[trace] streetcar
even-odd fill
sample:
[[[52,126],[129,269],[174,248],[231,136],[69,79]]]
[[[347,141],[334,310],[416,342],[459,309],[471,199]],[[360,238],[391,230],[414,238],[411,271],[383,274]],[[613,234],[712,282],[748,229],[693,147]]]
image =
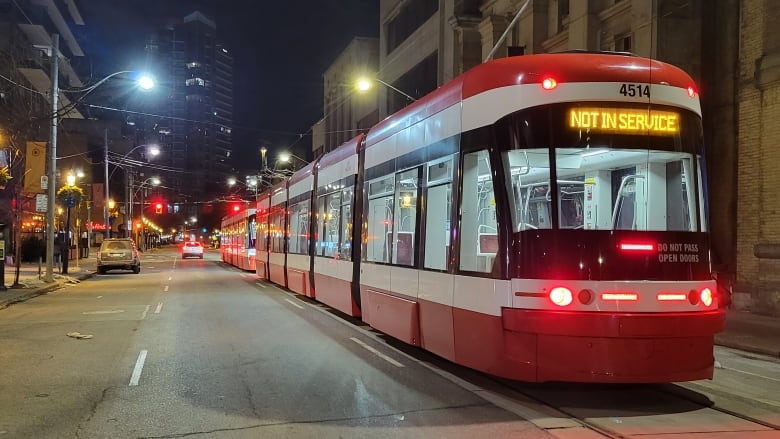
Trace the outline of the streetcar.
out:
[[[725,317],[717,302],[716,285],[711,275],[701,111],[697,90],[691,77],[673,65],[622,53],[569,52],[503,58],[478,65],[325,155],[260,196],[257,253],[266,259],[256,267],[258,276],[320,301],[393,337],[461,365],[496,376],[530,382],[650,383],[687,381],[713,378],[715,334],[723,329]]]
[[[256,209],[253,207],[246,209],[240,208],[223,218],[221,222],[220,241],[220,249],[222,261],[247,271],[256,272],[255,262],[257,229],[256,213]]]

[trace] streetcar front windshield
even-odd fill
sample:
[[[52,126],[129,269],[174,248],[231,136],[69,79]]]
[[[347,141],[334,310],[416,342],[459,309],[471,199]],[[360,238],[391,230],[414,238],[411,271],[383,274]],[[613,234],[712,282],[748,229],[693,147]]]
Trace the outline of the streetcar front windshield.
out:
[[[531,110],[516,114],[509,130],[514,149],[505,152],[503,157],[510,183],[514,231],[557,228],[564,229],[662,231],[706,231],[701,158],[695,153],[700,147],[700,125],[697,117],[679,110],[649,113],[654,115],[658,113],[675,118],[669,132],[629,133],[600,128],[601,121],[588,121],[592,126],[586,129],[572,125],[583,121],[573,119],[578,107],[559,107]],[[618,125],[622,114],[632,114],[626,109],[599,108],[600,114],[588,108],[589,115],[614,116]],[[549,132],[549,119],[562,122]],[[555,146],[552,155],[548,145]]]

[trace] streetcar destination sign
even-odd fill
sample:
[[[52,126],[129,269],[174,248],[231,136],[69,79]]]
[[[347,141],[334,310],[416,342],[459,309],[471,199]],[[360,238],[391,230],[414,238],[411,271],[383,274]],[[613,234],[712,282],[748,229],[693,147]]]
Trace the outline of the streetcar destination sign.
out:
[[[586,129],[592,132],[600,132],[620,134],[642,134],[671,135],[679,133],[679,114],[675,112],[640,109],[583,108],[569,109],[569,127],[576,129]]]

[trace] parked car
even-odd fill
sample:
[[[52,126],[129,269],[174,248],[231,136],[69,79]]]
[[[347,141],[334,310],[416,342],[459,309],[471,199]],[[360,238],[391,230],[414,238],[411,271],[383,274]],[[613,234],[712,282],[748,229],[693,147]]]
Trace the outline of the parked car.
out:
[[[97,254],[97,273],[104,274],[111,269],[120,269],[131,270],[136,274],[140,272],[141,263],[140,258],[140,254],[133,240],[128,238],[110,238],[102,241],[100,248]]]
[[[203,247],[201,243],[194,241],[190,242],[186,242],[182,247],[182,259],[189,257],[197,257],[203,260]]]

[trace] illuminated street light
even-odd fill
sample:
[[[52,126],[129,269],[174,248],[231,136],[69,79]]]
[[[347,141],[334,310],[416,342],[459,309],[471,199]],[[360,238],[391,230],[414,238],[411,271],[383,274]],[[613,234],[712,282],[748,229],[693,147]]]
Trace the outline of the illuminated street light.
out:
[[[373,82],[377,82],[393,90],[407,98],[409,100],[414,102],[416,99],[410,95],[404,92],[392,85],[378,78],[371,79],[363,77],[359,79],[356,83],[356,87],[358,91],[363,92],[370,90],[372,88]]]
[[[49,163],[47,175],[48,187],[46,219],[46,272],[43,280],[48,283],[54,282],[53,273],[53,261],[55,232],[54,227],[54,215],[56,191],[57,151],[57,136],[60,111],[58,100],[60,92],[59,83],[59,60],[62,55],[59,49],[59,34],[55,33],[52,37],[51,56],[51,115],[50,137],[49,144]],[[119,75],[134,72],[129,70],[123,70],[108,75],[93,85],[76,91],[82,93],[88,93],[100,86],[111,78]],[[149,76],[141,75],[139,84],[143,90],[154,85]],[[104,137],[106,145],[105,161],[108,161],[107,128]],[[106,204],[109,199],[108,185],[105,189]],[[105,213],[104,218],[108,220],[108,207],[104,206]],[[108,182],[108,165],[106,165],[106,185]]]

